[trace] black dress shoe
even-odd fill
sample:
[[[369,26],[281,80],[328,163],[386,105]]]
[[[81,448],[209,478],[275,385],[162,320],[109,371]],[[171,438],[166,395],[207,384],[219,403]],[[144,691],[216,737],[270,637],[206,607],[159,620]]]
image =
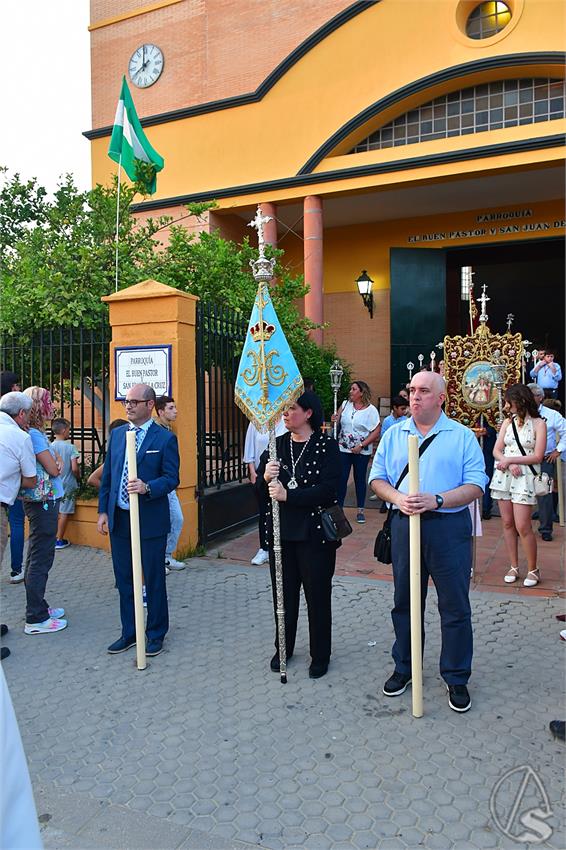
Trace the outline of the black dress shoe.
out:
[[[280,672],[280,667],[279,654],[277,651],[270,661],[270,669],[274,672]],[[287,655],[286,659],[287,663],[293,656],[293,653]]]
[[[0,660],[4,660],[6,658],[10,655],[10,649],[6,647],[1,647],[0,652]]]
[[[541,532],[541,536],[542,540],[546,542],[550,542],[554,539],[552,533],[548,532]]]
[[[163,640],[148,640],[146,646],[146,656],[151,657],[159,655],[163,649]]]
[[[107,650],[109,654],[117,654],[123,652],[136,645],[136,641],[135,637],[128,639],[121,637],[116,641],[109,646]]]
[[[309,668],[309,677],[313,679],[319,678],[323,676],[327,673],[328,669],[328,662],[322,663],[318,663],[312,662]]]
[[[492,516],[491,510],[490,512],[486,511],[482,513],[482,519],[488,521],[486,520],[491,520]]]
[[[566,733],[566,725],[565,721],[552,720],[549,725],[550,732],[552,733],[553,737],[561,741],[565,741]]]
[[[2,637],[6,635],[8,631],[8,626],[5,624],[0,624],[0,636],[2,636]]]

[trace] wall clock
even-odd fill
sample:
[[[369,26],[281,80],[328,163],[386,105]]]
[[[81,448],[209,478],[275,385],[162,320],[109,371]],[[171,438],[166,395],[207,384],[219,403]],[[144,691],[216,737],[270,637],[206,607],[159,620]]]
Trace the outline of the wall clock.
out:
[[[140,88],[146,88],[154,84],[159,78],[163,70],[164,64],[163,54],[159,47],[153,44],[143,44],[134,52],[129,61],[128,69],[130,78],[133,84]]]

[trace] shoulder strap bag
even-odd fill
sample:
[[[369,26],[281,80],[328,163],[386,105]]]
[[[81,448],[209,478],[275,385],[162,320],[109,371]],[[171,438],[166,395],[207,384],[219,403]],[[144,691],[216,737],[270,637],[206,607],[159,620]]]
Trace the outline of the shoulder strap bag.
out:
[[[536,496],[539,497],[548,495],[552,493],[553,485],[553,478],[546,472],[537,472],[534,466],[530,464],[527,464],[534,477],[534,491]],[[521,443],[516,426],[514,417],[511,418],[511,423],[517,445],[523,456],[527,454]]]
[[[392,564],[391,543],[391,526],[393,507],[391,503],[383,526],[377,535],[374,546],[374,557],[381,563],[388,564]],[[436,437],[436,434],[433,435],[424,440],[419,449],[419,457],[421,457],[428,447]],[[400,476],[395,486],[396,491],[408,472],[409,468],[408,462]]]

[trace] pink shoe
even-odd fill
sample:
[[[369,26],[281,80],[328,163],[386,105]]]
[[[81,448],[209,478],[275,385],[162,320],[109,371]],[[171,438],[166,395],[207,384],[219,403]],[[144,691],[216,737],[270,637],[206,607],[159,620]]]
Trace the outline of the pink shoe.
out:
[[[67,620],[63,619],[56,619],[50,618],[40,623],[25,624],[24,632],[31,635],[36,634],[57,632],[66,628],[67,626]]]

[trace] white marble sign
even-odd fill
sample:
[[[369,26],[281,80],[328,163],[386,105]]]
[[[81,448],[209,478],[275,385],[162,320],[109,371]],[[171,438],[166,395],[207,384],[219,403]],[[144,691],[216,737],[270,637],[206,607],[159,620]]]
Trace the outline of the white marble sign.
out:
[[[153,388],[157,396],[166,395],[171,395],[171,345],[161,346],[123,347],[115,348],[115,379],[116,383],[115,396],[116,401],[125,399],[127,391],[136,384],[141,383],[147,384]]]

